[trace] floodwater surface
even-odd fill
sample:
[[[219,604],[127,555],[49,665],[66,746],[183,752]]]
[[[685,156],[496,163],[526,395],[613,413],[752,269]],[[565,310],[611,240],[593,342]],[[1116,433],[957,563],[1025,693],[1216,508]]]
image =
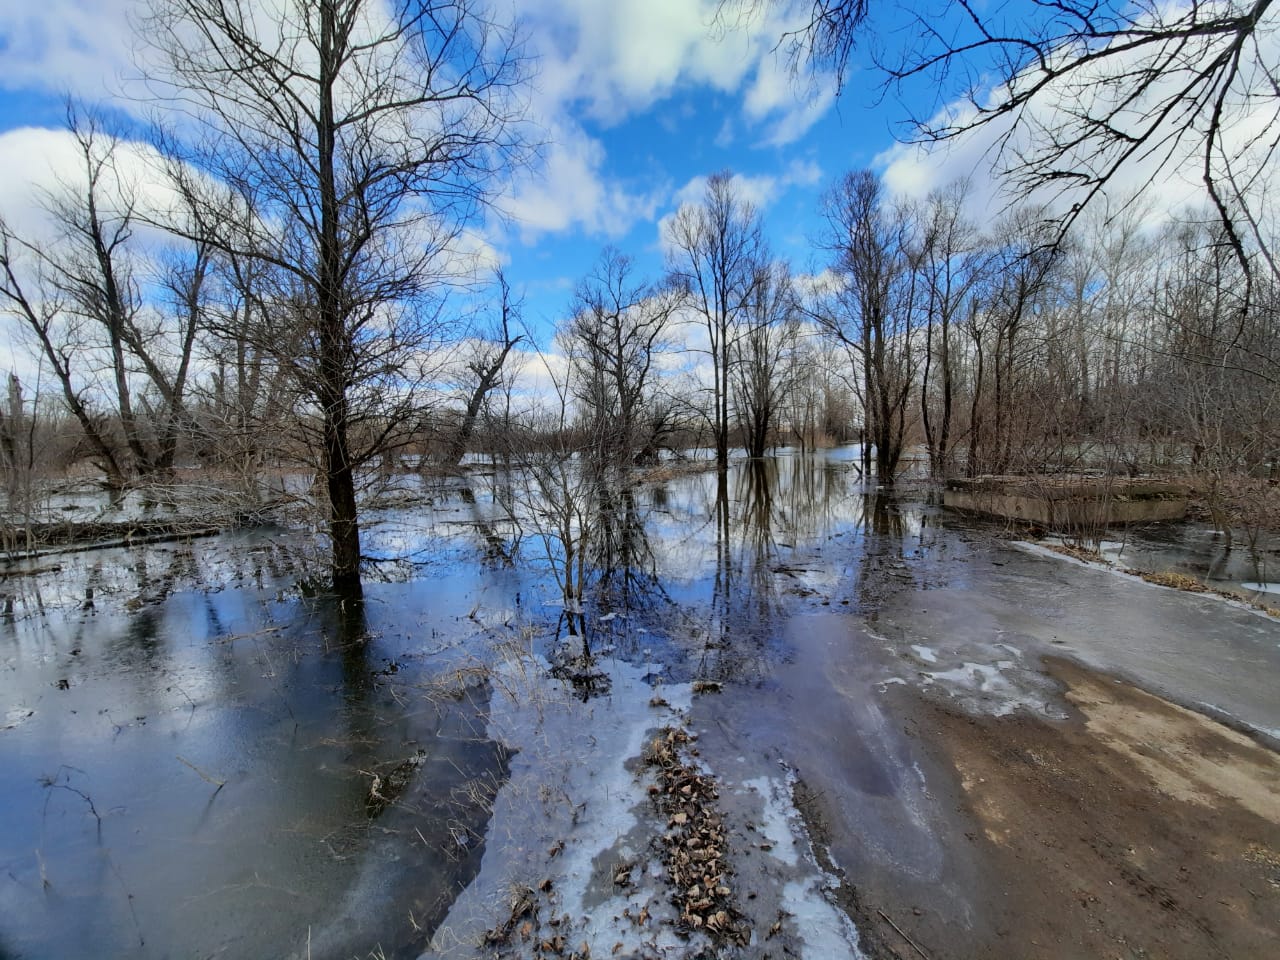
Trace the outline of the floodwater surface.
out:
[[[1041,658],[1059,654],[1146,679],[1170,696],[1260,731],[1279,731],[1280,623],[1215,598],[1190,596],[1025,550],[992,527],[943,514],[922,485],[893,493],[862,482],[853,450],[736,463],[726,476],[697,472],[632,490],[587,493],[589,577],[580,610],[561,591],[565,550],[529,477],[477,469],[467,482],[406,479],[400,498],[366,513],[366,603],[355,609],[315,595],[316,552],[303,531],[257,530],[184,543],[41,557],[42,573],[8,577],[0,654],[0,957],[396,957],[481,955],[480,938],[500,922],[513,888],[539,884],[554,849],[558,891],[582,913],[581,935],[605,956],[616,940],[584,918],[639,908],[649,873],[641,748],[656,726],[684,722],[700,734],[700,761],[721,780],[727,821],[771,837],[735,868],[760,886],[748,912],[804,917],[777,942],[807,957],[858,956],[857,931],[827,901],[836,885],[827,872],[898,871],[932,887],[963,918],[971,861],[940,839],[952,805],[896,711],[895,696],[909,686],[979,713],[1064,717],[1067,706]],[[828,859],[816,860],[795,805],[800,791],[827,797]],[[621,892],[598,880],[608,865],[640,862],[635,885]]]

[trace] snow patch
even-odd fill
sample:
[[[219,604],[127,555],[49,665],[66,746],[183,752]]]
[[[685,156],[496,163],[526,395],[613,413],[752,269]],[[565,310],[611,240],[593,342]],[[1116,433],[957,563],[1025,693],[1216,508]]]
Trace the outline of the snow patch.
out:
[[[819,864],[803,822],[791,799],[796,778],[789,769],[785,779],[764,776],[744,781],[743,786],[758,795],[762,801],[760,830],[772,847],[770,854],[796,875],[783,884],[779,903],[805,948],[802,957],[862,960],[857,929],[845,913],[831,902],[829,893],[839,887],[840,881],[826,872]]]
[[[621,956],[688,949],[665,919],[675,919],[671,906],[657,894],[661,865],[649,860],[644,841],[631,838],[634,830],[645,836],[651,811],[640,756],[653,729],[676,721],[678,711],[687,710],[693,697],[690,684],[649,685],[643,678],[663,668],[658,664],[631,665],[621,661],[602,661],[596,665],[610,678],[609,694],[580,702],[569,688],[550,677],[547,663],[540,658],[526,654],[503,661],[494,672],[488,734],[513,750],[509,779],[496,796],[479,875],[458,897],[423,957],[471,958],[492,954],[481,945],[485,932],[499,927],[510,913],[513,889],[538,890],[544,880],[551,880],[544,916],[570,916],[569,928],[559,928],[575,948],[585,940],[592,955],[610,956],[619,942]],[[623,889],[613,884],[614,867],[638,860],[633,887]],[[644,926],[617,920],[626,909],[633,916],[646,906],[651,917]],[[649,705],[659,694],[666,706]]]
[[[789,913],[809,951],[806,955],[815,958],[861,960],[864,956],[860,950],[857,930],[844,912],[831,906],[824,893],[822,880],[815,875],[806,879],[788,882],[783,889],[783,908]]]
[[[761,829],[772,848],[771,855],[789,866],[798,865],[799,857],[793,836],[792,815],[788,788],[786,796],[779,796],[785,786],[768,777],[761,777],[743,782],[743,786],[761,796],[763,807]]]
[[[1037,713],[1056,716],[1060,715],[1052,705],[1046,693],[1035,688],[1037,678],[1033,675],[1025,675],[1021,679],[1010,674],[1017,664],[1011,660],[998,660],[991,664],[965,662],[952,670],[920,673],[926,684],[937,683],[953,696],[971,703],[983,711],[996,716],[1005,716],[1022,707]]]
[[[8,710],[5,715],[3,724],[0,729],[12,729],[24,722],[34,715],[34,711],[25,707],[16,707]]]

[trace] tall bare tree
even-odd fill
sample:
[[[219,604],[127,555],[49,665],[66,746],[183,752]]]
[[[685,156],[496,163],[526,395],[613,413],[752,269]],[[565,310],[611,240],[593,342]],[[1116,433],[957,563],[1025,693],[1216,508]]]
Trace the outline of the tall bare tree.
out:
[[[933,474],[941,477],[951,469],[954,438],[955,408],[961,359],[957,355],[956,335],[966,309],[970,308],[990,264],[990,255],[975,225],[963,214],[964,184],[960,183],[931,193],[926,199],[922,211],[921,261],[926,301],[924,345],[920,387],[922,424]]]
[[[654,366],[671,316],[679,301],[671,288],[636,278],[633,260],[613,247],[606,247],[592,273],[577,285],[572,304],[572,316],[564,335],[573,342],[569,352],[575,362],[573,390],[586,415],[588,433],[599,456],[620,465],[628,465],[653,445]]]
[[[500,269],[494,277],[498,296],[497,315],[492,321],[492,328],[482,336],[469,341],[465,348],[469,353],[463,364],[465,371],[461,386],[465,403],[460,421],[448,441],[443,461],[453,467],[460,463],[475,432],[476,426],[491,394],[505,385],[509,378],[508,361],[513,351],[526,337],[517,331],[520,321],[520,302],[513,300],[509,283]]]
[[[485,205],[490,182],[518,153],[514,97],[523,67],[513,39],[470,0],[377,3],[372,0],[288,0],[269,11],[248,0],[155,0],[142,29],[164,63],[150,78],[157,91],[181,112],[173,177],[193,208],[201,231],[226,253],[260,260],[278,270],[288,286],[277,293],[271,342],[288,351],[285,361],[315,421],[319,472],[327,495],[333,586],[342,595],[359,595],[361,553],[355,479],[362,464],[402,440],[420,362],[439,321],[440,280],[456,239]]]
[[[803,376],[813,373],[812,369],[802,371],[798,364],[799,310],[789,268],[784,262],[775,262],[759,267],[750,309],[743,331],[734,343],[734,401],[748,456],[756,459],[764,457],[781,419],[784,404]]]
[[[20,236],[0,222],[0,298],[34,338],[36,351],[53,370],[68,408],[76,418],[109,486],[120,487],[134,480],[168,477],[172,473],[181,428],[189,421],[185,397],[196,341],[205,326],[204,305],[212,248],[198,235],[168,250],[166,266],[155,271],[156,250],[143,251],[136,235],[142,223],[138,187],[121,168],[125,144],[100,115],[69,104],[66,125],[76,148],[78,167],[74,174],[45,195],[43,205],[57,240],[51,244]],[[142,289],[151,284],[164,292],[149,304]]]
[[[754,206],[740,194],[729,171],[721,171],[709,177],[702,202],[682,206],[668,225],[665,238],[669,249],[669,266],[673,279],[687,291],[690,303],[706,327],[712,372],[712,414],[710,419],[718,468],[727,468],[731,425],[730,410],[731,375],[735,356],[735,343],[749,315],[761,266],[768,261],[759,216]]]
[[[917,365],[914,332],[919,320],[916,315],[926,294],[918,269],[921,252],[909,209],[887,203],[879,178],[865,170],[846,174],[823,198],[823,215],[826,222],[825,244],[833,257],[833,271],[842,279],[839,289],[816,314],[826,331],[846,346],[860,367],[858,381],[863,407],[866,439],[874,449],[878,482],[892,484],[906,441],[909,418],[909,400]],[[869,447],[864,444],[864,466],[869,466]]]

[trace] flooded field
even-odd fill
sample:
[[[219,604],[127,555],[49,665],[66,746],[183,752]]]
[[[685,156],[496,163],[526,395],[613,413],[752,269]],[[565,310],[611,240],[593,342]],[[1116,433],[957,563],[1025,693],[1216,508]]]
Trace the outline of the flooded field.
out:
[[[6,614],[0,629],[0,957],[699,956],[906,956],[915,941],[933,957],[988,954],[1002,923],[989,852],[969,838],[991,798],[974,792],[983,757],[950,748],[956,723],[975,722],[993,739],[1108,718],[1094,675],[1064,672],[1100,670],[1234,726],[1248,801],[1232,828],[1258,845],[1262,872],[1278,848],[1273,738],[1280,738],[1280,623],[1240,604],[1172,591],[1021,548],[998,528],[944,515],[923,486],[890,493],[862,485],[850,450],[737,464],[724,479],[698,472],[597,500],[578,531],[591,562],[580,606],[564,592],[565,548],[534,488],[497,470],[476,470],[467,481],[407,479],[395,500],[368,513],[366,603],[354,609],[316,595],[317,558],[306,532],[262,528],[185,542],[44,556],[3,583]],[[708,849],[707,909],[678,876],[683,814],[662,805],[653,752],[663,736],[714,795],[714,819],[688,850]],[[1265,880],[1234,944],[1273,933],[1278,879]],[[1125,547],[1163,565],[1180,542],[1159,530],[1130,538]],[[1020,950],[1006,955],[1092,955],[1089,951]]]

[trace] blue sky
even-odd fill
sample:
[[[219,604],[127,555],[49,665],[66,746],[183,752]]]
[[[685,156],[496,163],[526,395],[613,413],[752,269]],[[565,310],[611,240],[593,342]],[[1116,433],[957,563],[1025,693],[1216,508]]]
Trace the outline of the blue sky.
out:
[[[636,257],[643,272],[654,278],[661,272],[660,225],[683,202],[697,199],[703,177],[728,167],[741,177],[741,189],[760,209],[775,251],[801,271],[821,267],[811,243],[818,229],[818,203],[823,189],[846,170],[869,166],[882,172],[893,192],[919,195],[955,176],[972,176],[971,208],[988,222],[999,207],[988,166],[989,137],[925,156],[893,139],[910,113],[931,113],[940,103],[940,90],[923,86],[919,99],[882,96],[878,75],[857,58],[838,98],[831,77],[817,76],[797,85],[776,46],[790,24],[767,2],[763,14],[726,30],[715,27],[716,0],[492,0],[518,18],[537,72],[529,91],[529,113],[542,125],[547,144],[541,163],[506,182],[500,201],[513,220],[487,223],[476,241],[504,264],[515,289],[526,297],[526,318],[544,333],[565,314],[574,282],[586,274],[605,243]],[[19,229],[37,215],[33,185],[49,185],[69,158],[58,137],[65,94],[103,103],[133,70],[132,0],[0,0],[0,211]],[[1170,206],[1184,202],[1196,179],[1193,169],[1188,186],[1160,184]],[[884,43],[896,42],[891,13],[874,36]],[[259,0],[265,7],[288,0]]]
[[[508,182],[503,203],[514,218],[508,223],[489,222],[483,234],[526,299],[527,318],[543,329],[564,313],[573,284],[588,271],[604,244],[613,244],[637,259],[647,274],[661,272],[660,220],[699,192],[700,178],[727,167],[743,177],[742,187],[761,209],[776,252],[802,269],[808,266],[820,192],[842,171],[871,164],[893,144],[891,125],[904,114],[897,102],[877,104],[878,91],[857,73],[838,100],[829,77],[797,85],[774,46],[787,24],[774,18],[716,30],[713,0],[540,0],[516,5],[529,50],[536,60],[529,105],[547,131],[543,163]],[[31,214],[32,182],[46,185],[61,161],[47,149],[55,140],[36,131],[60,129],[65,94],[106,103],[132,69],[131,0],[0,0],[0,168],[5,171],[0,210],[19,226]]]

